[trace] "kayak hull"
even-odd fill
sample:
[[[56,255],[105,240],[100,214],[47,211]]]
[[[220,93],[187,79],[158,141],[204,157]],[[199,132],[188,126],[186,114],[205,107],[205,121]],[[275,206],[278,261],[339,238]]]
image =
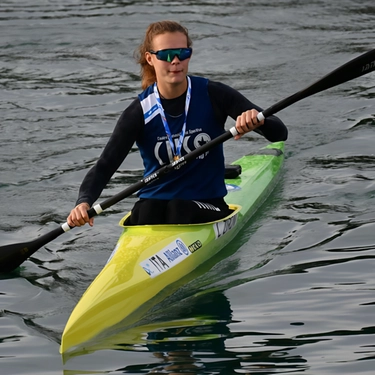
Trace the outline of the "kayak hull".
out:
[[[225,199],[232,210],[232,214],[221,220],[209,223],[186,225],[159,225],[125,226],[124,222],[130,213],[120,221],[123,231],[114,250],[105,266],[86,291],[72,313],[63,332],[60,352],[64,353],[73,350],[120,323],[124,326],[132,326],[157,303],[178,289],[181,281],[198,267],[213,257],[233,239],[267,196],[273,187],[283,161],[283,142],[278,142],[269,145],[256,154],[245,156],[233,163],[241,166],[242,172],[240,176],[226,181],[228,193]]]

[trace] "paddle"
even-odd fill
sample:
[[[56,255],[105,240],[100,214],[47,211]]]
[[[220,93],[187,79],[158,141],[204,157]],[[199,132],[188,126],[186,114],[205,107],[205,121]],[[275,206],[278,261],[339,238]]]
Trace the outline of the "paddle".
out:
[[[336,69],[308,87],[282,100],[258,114],[258,120],[260,121],[304,98],[371,72],[375,70],[375,49],[361,55]],[[220,144],[237,135],[236,127],[233,127],[221,135],[170,164],[164,166],[155,172],[110,198],[94,206],[88,210],[89,217],[93,217],[100,213],[104,210],[135,193],[143,187],[161,178],[173,170],[177,170],[187,163]],[[9,272],[15,269],[40,248],[55,239],[62,234],[71,229],[66,222],[59,227],[44,235],[43,235],[32,241],[2,246],[0,248],[0,272]]]

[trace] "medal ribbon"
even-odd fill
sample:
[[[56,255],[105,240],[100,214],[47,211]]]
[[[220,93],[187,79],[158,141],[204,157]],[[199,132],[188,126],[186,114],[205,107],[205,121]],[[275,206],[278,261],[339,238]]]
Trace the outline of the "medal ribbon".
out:
[[[179,138],[176,148],[173,140],[172,135],[169,127],[161,101],[156,82],[155,83],[153,88],[157,103],[158,109],[159,109],[164,128],[167,136],[174,156],[174,160],[178,160],[181,155],[181,151],[186,130],[186,126],[188,111],[190,103],[191,95],[191,81],[189,76],[187,76],[188,86],[186,95],[185,108],[185,115],[184,122]]]

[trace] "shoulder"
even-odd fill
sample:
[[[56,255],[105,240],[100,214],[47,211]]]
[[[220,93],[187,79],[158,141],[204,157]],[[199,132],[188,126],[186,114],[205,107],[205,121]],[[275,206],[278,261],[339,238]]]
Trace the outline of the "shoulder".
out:
[[[213,93],[213,94],[217,93],[221,93],[223,95],[241,95],[238,91],[230,86],[225,84],[221,82],[216,81],[208,80],[208,89],[209,93]]]
[[[140,100],[141,99],[137,98],[133,100],[129,105],[123,112],[121,116],[121,117],[125,117],[128,119],[132,118],[135,119],[142,119],[143,117],[142,109],[141,105]]]
[[[199,76],[189,75],[190,80],[191,78],[192,83],[203,83],[207,84],[207,83],[209,80],[207,78]]]
[[[203,87],[206,88],[210,97],[219,98],[225,98],[236,96],[243,96],[238,91],[226,84],[216,81],[214,81],[204,77],[194,76],[190,76],[192,83],[192,87],[194,87],[202,89]]]
[[[154,91],[154,84],[152,84],[145,89],[139,94],[138,93],[138,97],[140,101],[141,102],[151,95],[153,95]]]
[[[137,137],[141,134],[143,127],[144,123],[144,119],[142,109],[139,99],[138,97],[131,102],[125,110],[124,110],[119,118],[115,128],[114,133],[123,135],[127,135],[128,138],[130,134],[131,135]]]
[[[208,80],[208,84],[207,88],[208,94],[212,101],[216,103],[221,107],[226,108],[233,105],[233,103],[242,102],[246,99],[240,92],[230,86],[225,84],[221,82],[216,81]]]
[[[191,81],[191,85],[193,90],[203,90],[203,89],[207,90],[208,79],[204,77],[196,76],[190,76],[189,74],[188,78],[189,77]]]

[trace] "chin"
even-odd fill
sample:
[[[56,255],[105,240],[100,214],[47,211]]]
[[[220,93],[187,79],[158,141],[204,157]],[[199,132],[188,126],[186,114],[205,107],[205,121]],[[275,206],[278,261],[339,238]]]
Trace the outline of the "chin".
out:
[[[185,81],[186,79],[186,74],[182,72],[181,73],[173,75],[170,76],[171,82],[176,83],[181,83]]]

